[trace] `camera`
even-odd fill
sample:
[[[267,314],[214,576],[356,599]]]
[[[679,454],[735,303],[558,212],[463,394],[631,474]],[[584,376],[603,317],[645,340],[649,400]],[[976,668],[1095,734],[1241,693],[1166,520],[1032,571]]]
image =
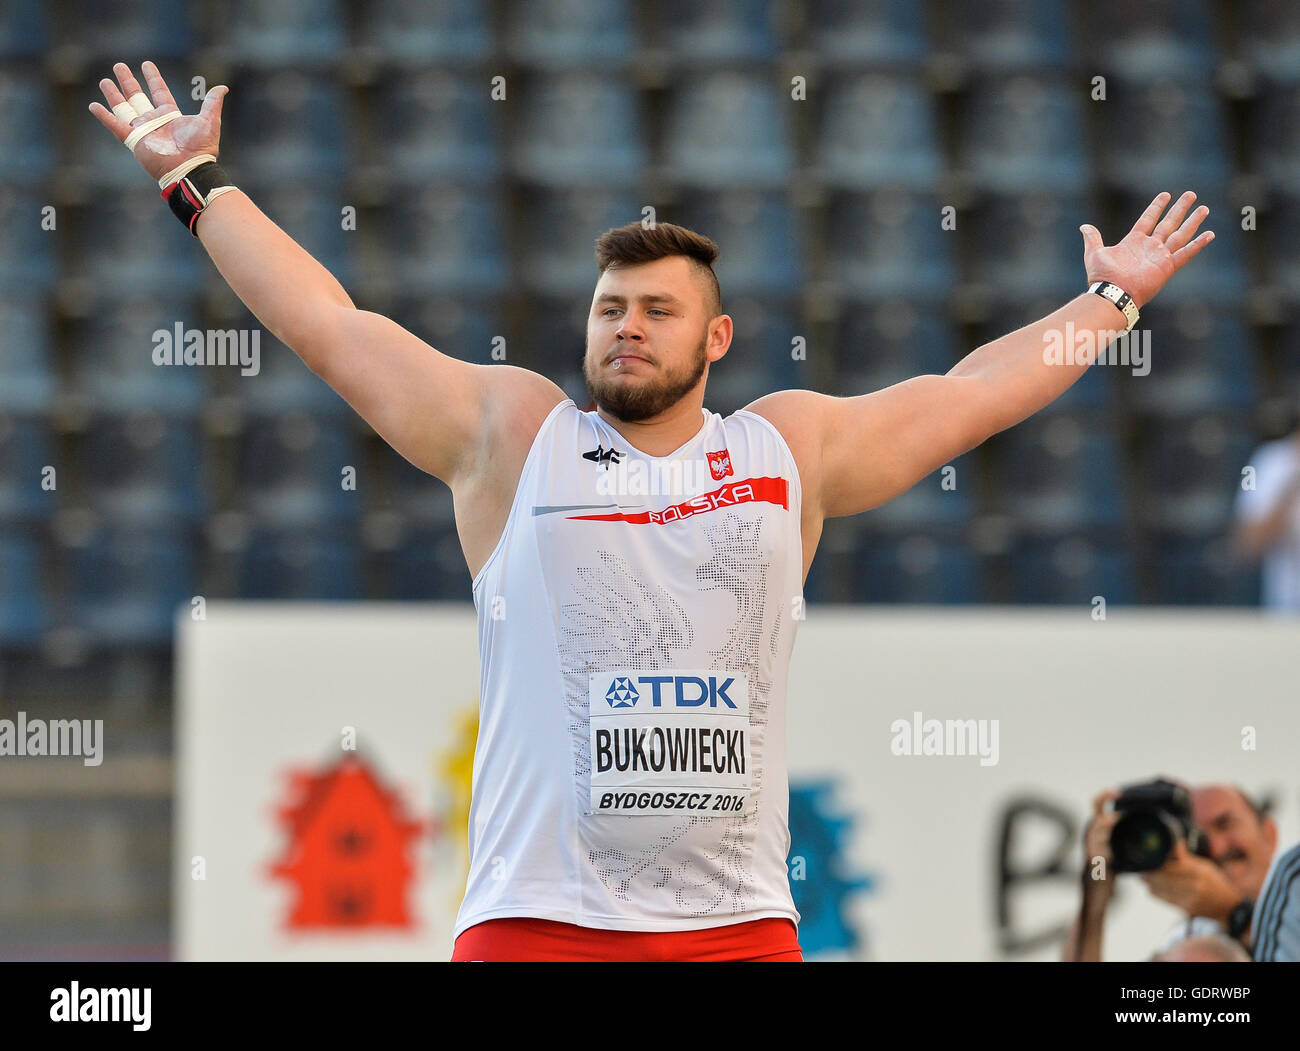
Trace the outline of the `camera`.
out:
[[[1113,809],[1122,815],[1113,828],[1110,839],[1114,872],[1144,872],[1162,867],[1179,839],[1186,841],[1189,851],[1204,858],[1209,856],[1206,838],[1193,822],[1190,795],[1185,788],[1164,779],[1124,787]]]

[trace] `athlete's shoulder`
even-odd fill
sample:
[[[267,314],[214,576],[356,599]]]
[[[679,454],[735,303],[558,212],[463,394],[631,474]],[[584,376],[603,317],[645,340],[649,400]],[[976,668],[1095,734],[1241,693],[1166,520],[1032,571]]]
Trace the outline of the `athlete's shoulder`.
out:
[[[806,476],[817,469],[820,460],[826,396],[813,391],[798,389],[788,389],[768,394],[746,405],[742,411],[761,417],[774,427],[784,440],[800,469],[801,474]]]

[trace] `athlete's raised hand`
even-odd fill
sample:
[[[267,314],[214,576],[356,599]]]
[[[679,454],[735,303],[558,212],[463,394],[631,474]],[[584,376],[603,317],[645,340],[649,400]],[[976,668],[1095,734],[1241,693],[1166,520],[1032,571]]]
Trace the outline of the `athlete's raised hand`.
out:
[[[206,154],[216,158],[218,154],[222,103],[228,88],[223,84],[208,90],[199,113],[192,115],[183,115],[154,63],[146,61],[142,66],[152,99],[144,94],[130,68],[123,62],[116,63],[113,68],[117,83],[106,77],[99,84],[109,108],[97,102],[90,103],[89,109],[124,145],[136,129],[149,125],[159,118],[168,118],[131,145],[133,154],[145,170],[156,180],[191,158]]]
[[[1100,280],[1112,282],[1128,293],[1139,308],[1152,299],[1169,278],[1213,239],[1214,235],[1210,230],[1196,236],[1197,229],[1209,213],[1208,207],[1200,206],[1188,216],[1188,211],[1197,196],[1191,191],[1186,191],[1161,219],[1170,198],[1169,193],[1161,193],[1155,198],[1125,237],[1115,246],[1105,246],[1097,229],[1089,224],[1081,227],[1085,245],[1084,260],[1088,283]]]

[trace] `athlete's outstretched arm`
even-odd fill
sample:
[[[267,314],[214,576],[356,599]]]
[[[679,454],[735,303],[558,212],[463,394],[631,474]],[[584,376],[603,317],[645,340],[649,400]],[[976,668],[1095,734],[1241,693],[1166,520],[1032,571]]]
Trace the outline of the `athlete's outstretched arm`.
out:
[[[1089,364],[1053,364],[1044,353],[1053,340],[1092,331],[1099,352],[1128,325],[1122,310],[1102,296],[1085,292],[1043,319],[975,349],[945,375],[923,375],[860,397],[837,398],[806,391],[781,391],[753,404],[761,414],[766,403],[785,418],[816,421],[799,423],[806,462],[811,462],[823,517],[850,515],[878,506],[905,491],[939,467],[1050,404],[1080,377]],[[1094,227],[1083,227],[1087,284],[1100,280],[1114,283],[1130,295],[1139,308],[1151,300],[1170,277],[1214,238],[1212,232],[1195,233],[1209,211],[1204,205],[1188,214],[1196,195],[1188,191],[1162,217],[1170,195],[1160,193],[1121,242],[1106,248]]]
[[[504,366],[479,366],[444,355],[385,317],[357,308],[334,276],[271,220],[242,192],[234,189],[215,198],[200,214],[195,228],[199,240],[230,287],[263,325],[300,356],[307,366],[341,395],[385,440],[412,463],[450,484],[491,452],[488,439],[494,413],[513,388],[551,382],[531,372]],[[224,84],[209,91],[198,114],[179,117],[151,132],[134,145],[133,156],[156,181],[190,158],[218,154],[222,104],[227,90]],[[99,83],[110,108],[94,102],[90,111],[124,143],[133,128],[179,109],[155,65],[147,61],[143,66],[153,108],[128,121],[126,110],[111,111],[142,90],[126,63],[113,66],[118,83],[106,78]],[[148,96],[139,96],[139,107],[151,104]]]

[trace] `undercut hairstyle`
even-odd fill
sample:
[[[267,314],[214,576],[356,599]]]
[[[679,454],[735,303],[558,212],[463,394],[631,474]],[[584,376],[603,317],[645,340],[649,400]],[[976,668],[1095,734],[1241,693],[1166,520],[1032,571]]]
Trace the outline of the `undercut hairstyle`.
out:
[[[686,228],[669,223],[657,223],[647,228],[638,221],[621,227],[609,229],[596,240],[595,259],[602,275],[607,269],[641,264],[672,256],[684,256],[690,260],[693,268],[706,282],[705,304],[711,319],[722,313],[720,285],[712,267],[719,254],[719,248],[711,239]]]

